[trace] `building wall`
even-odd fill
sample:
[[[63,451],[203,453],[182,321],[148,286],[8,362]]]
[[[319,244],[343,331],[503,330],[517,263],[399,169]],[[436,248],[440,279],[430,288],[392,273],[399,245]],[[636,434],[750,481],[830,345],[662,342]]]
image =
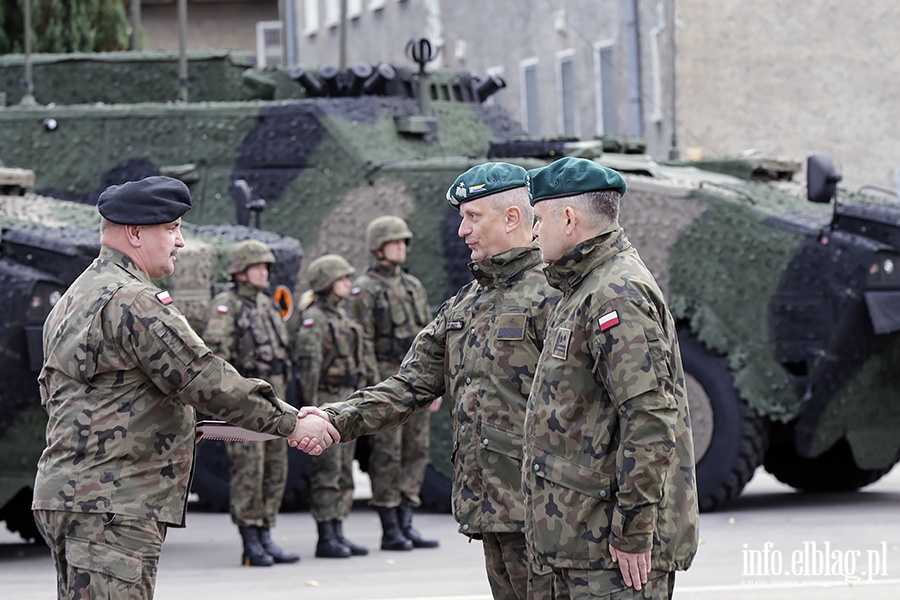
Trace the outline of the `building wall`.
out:
[[[408,40],[425,36],[441,47],[441,54],[433,65],[468,71],[482,78],[498,70],[508,86],[488,101],[500,103],[517,119],[524,122],[521,67],[524,60],[536,63],[539,88],[539,124],[530,132],[547,138],[564,135],[557,61],[561,55],[570,56],[575,80],[575,135],[588,137],[601,133],[638,135],[647,140],[649,152],[657,158],[667,158],[674,130],[673,105],[672,25],[675,19],[671,0],[473,0],[348,0],[346,67],[358,62],[412,64],[403,53]],[[296,0],[298,64],[310,67],[322,64],[339,65],[341,47],[339,16],[340,0]],[[597,44],[611,46],[613,59],[611,78],[616,92],[614,119],[598,130],[598,91],[595,58]],[[628,30],[637,31],[636,43],[631,45]],[[653,54],[651,40],[655,33],[658,52]],[[310,23],[310,16],[317,16],[316,23]]]
[[[854,190],[866,182],[897,189],[900,160],[894,129],[900,121],[900,42],[896,32],[900,17],[900,4],[893,0],[818,0],[813,3],[788,0],[678,0],[677,7],[678,26],[676,40],[678,139],[683,150],[709,157],[737,154],[749,149],[802,161],[811,152],[829,153],[842,168],[844,180],[840,185]]]
[[[262,21],[275,21],[279,20],[278,0],[187,0],[187,17],[188,25],[186,43],[188,50],[211,49],[242,50],[256,55],[256,23]],[[179,39],[177,5],[176,0],[143,0],[141,8],[141,18],[144,35],[145,50],[179,50]]]

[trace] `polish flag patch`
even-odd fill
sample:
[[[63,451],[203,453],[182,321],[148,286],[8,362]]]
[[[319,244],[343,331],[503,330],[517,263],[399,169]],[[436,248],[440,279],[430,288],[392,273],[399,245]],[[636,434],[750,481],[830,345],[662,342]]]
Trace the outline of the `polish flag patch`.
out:
[[[157,299],[164,305],[168,305],[174,302],[173,298],[170,296],[169,292],[164,290],[156,294]]]
[[[216,310],[218,314],[227,314],[229,311],[228,306],[223,304],[219,304],[221,305],[217,305]]]
[[[307,318],[302,321],[302,326],[305,327],[312,327],[315,323],[315,319],[313,318]]]
[[[615,326],[619,324],[619,318],[616,310],[600,317],[598,320],[599,327],[601,332],[606,331]]]

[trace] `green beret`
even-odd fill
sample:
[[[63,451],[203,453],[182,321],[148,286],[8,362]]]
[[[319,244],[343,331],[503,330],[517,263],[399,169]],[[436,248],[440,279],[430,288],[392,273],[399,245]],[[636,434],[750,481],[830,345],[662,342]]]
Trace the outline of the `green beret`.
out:
[[[530,201],[532,205],[544,200],[577,195],[593,191],[614,190],[624,195],[626,191],[626,183],[617,171],[607,168],[591,160],[581,158],[565,157],[540,168],[528,170],[528,184]]]
[[[526,171],[523,167],[501,162],[488,162],[471,168],[459,176],[449,189],[446,196],[448,201],[454,208],[459,209],[460,204],[496,193],[526,185]]]
[[[150,225],[174,222],[192,207],[189,189],[182,181],[167,176],[152,176],[144,179],[111,186],[101,193],[98,200],[98,210],[105,219],[114,223],[129,225]]]

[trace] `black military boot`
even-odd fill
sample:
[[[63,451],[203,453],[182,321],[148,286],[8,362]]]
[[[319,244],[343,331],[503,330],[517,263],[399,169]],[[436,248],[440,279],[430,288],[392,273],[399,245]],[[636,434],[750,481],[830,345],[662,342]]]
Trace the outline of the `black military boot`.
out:
[[[400,551],[412,550],[413,546],[412,542],[403,535],[399,525],[397,508],[378,507],[377,509],[380,517],[383,531],[383,535],[381,545],[381,550]]]
[[[363,556],[369,554],[368,548],[357,545],[345,538],[343,534],[342,521],[340,520],[334,520],[332,522],[334,526],[336,537],[338,541],[348,548],[353,556]]]
[[[275,563],[273,558],[264,548],[260,540],[258,531],[256,527],[248,526],[239,526],[239,531],[243,541],[243,547],[242,566],[271,566]]]
[[[318,558],[347,558],[351,556],[351,550],[346,546],[340,542],[336,535],[334,521],[324,521],[322,522],[317,522],[318,532],[318,540],[315,555]]]
[[[274,562],[282,564],[287,563],[295,563],[300,561],[300,556],[296,554],[285,553],[282,549],[275,545],[271,538],[269,528],[265,527],[257,527],[261,544],[265,550],[272,558]]]
[[[404,502],[399,506],[398,511],[400,528],[404,536],[411,541],[414,548],[437,548],[439,545],[439,541],[426,539],[412,526],[413,506]]]

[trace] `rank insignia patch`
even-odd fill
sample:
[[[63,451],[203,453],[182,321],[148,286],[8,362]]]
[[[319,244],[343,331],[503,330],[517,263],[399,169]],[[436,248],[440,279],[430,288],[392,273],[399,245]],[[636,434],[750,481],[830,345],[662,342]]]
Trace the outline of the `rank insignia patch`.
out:
[[[571,330],[564,328],[560,328],[557,332],[554,340],[551,355],[555,358],[566,360],[567,358],[568,347],[571,336]]]
[[[524,338],[526,321],[527,317],[525,314],[512,313],[510,314],[501,314],[499,322],[499,327],[497,335],[497,340],[520,340]]]

